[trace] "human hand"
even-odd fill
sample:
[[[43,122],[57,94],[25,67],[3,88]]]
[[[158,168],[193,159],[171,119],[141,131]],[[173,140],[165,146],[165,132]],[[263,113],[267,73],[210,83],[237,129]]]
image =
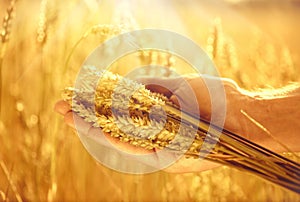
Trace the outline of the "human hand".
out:
[[[144,83],[149,90],[163,94],[169,98],[174,104],[179,105],[182,110],[192,114],[198,114],[199,109],[201,117],[210,122],[213,108],[222,112],[222,108],[226,108],[226,113],[217,113],[217,118],[225,120],[224,124],[224,128],[253,141],[259,143],[262,139],[259,134],[264,132],[261,128],[252,123],[250,119],[241,112],[248,111],[249,107],[253,107],[252,102],[254,99],[247,95],[238,87],[234,81],[227,79],[203,75],[181,78],[152,78],[148,77],[140,78],[139,82]],[[164,163],[164,159],[169,158],[174,159],[174,164],[165,169],[166,171],[179,173],[182,172],[191,172],[207,170],[219,165],[205,160],[193,159],[188,159],[182,158],[178,160],[171,154],[164,156],[159,155],[158,150],[152,151],[147,150],[122,142],[106,133],[103,133],[99,128],[95,128],[72,112],[68,103],[63,101],[59,101],[54,109],[65,117],[65,122],[70,126],[75,127],[74,123],[74,119],[76,119],[77,130],[105,146],[114,148],[118,150],[133,154],[150,154],[151,158],[142,159],[143,163],[156,167],[160,167]],[[210,96],[213,91],[214,96]],[[225,96],[222,96],[222,91]]]
[[[99,146],[103,146],[117,150],[123,152],[130,154],[139,155],[147,154],[147,158],[141,160],[143,164],[149,165],[153,167],[161,168],[166,165],[165,159],[175,159],[177,158],[170,153],[159,154],[158,150],[148,150],[138,147],[131,145],[131,144],[119,141],[117,138],[111,137],[109,133],[105,133],[99,128],[94,128],[91,124],[86,122],[80,117],[75,113],[71,111],[71,108],[68,102],[61,100],[56,103],[55,107],[55,111],[64,116],[65,123],[71,127],[90,138],[99,143]],[[214,168],[220,165],[206,160],[192,159],[187,159],[183,157],[170,166],[164,169],[164,171],[174,173],[198,172]],[[88,152],[94,152],[93,150]],[[74,125],[76,121],[76,126]]]
[[[160,80],[156,85],[151,84],[147,86],[150,90],[164,94],[169,97],[171,101],[178,105],[180,104],[182,108],[186,111],[194,110],[193,108],[198,105],[197,100],[193,100],[197,102],[191,102],[190,95],[193,94],[193,88],[199,87],[196,89],[203,93],[203,95],[199,95],[198,96],[196,92],[196,97],[203,96],[204,99],[198,99],[199,105],[203,106],[204,115],[208,116],[210,112],[210,97],[207,91],[206,86],[204,81],[200,78],[199,83],[193,83],[194,79],[173,78],[171,79]],[[130,153],[139,154],[145,154],[154,153],[153,158],[145,163],[160,167],[161,164],[164,164],[164,159],[169,157],[158,155],[158,152],[151,151],[142,149],[120,141],[112,137],[106,133],[102,133],[101,129],[94,128],[88,123],[87,123],[75,114],[73,114],[68,103],[61,101],[56,104],[55,110],[64,116],[66,123],[75,128],[74,119],[76,119],[76,129],[90,138],[94,139],[98,142],[105,146],[113,146],[117,148],[116,149]],[[189,172],[205,170],[217,166],[217,164],[210,162],[205,161],[201,161],[197,159],[188,159],[182,158],[174,164],[166,169],[166,171],[173,172]],[[215,88],[218,87],[217,82],[220,88],[219,80],[213,77],[207,77],[206,79],[213,84]],[[148,83],[152,78],[143,78],[142,83]],[[188,102],[182,99],[183,104],[178,101],[183,97],[187,97]],[[112,145],[109,145],[107,141],[103,141],[107,139]],[[170,89],[167,91],[162,85]],[[176,160],[175,156],[170,158]],[[193,81],[190,83],[188,82]]]

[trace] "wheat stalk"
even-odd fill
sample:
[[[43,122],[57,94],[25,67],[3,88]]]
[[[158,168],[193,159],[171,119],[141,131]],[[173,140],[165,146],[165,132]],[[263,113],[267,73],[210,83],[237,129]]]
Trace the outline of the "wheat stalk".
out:
[[[9,183],[9,185],[11,188],[15,196],[17,201],[20,202],[22,202],[23,201],[19,193],[18,192],[17,188],[11,177],[10,173],[7,168],[4,162],[2,161],[0,161],[0,166],[6,177]],[[4,194],[4,195],[2,193],[2,197],[4,196],[4,197],[8,194]]]
[[[120,140],[146,149],[163,148],[175,153],[179,153],[185,150],[185,157],[190,158],[198,158],[209,154],[205,157],[209,160],[217,162],[251,172],[263,178],[296,192],[300,192],[300,165],[251,142],[228,131],[215,127],[209,129],[210,125],[204,120],[200,120],[200,122],[191,115],[181,111],[175,106],[169,102],[167,98],[162,95],[150,92],[145,86],[107,71],[96,71],[95,67],[84,66],[84,72],[79,79],[80,82],[76,88],[66,88],[64,92],[64,99],[72,103],[72,110],[95,127],[100,127],[103,131]],[[167,117],[165,121],[160,113],[160,109],[164,110]],[[96,86],[94,82],[99,80],[99,85]],[[217,139],[219,133],[223,134]],[[129,100],[128,95],[132,95]]]
[[[10,2],[10,6],[7,8],[5,16],[3,19],[2,25],[1,38],[2,45],[6,43],[9,39],[9,37],[11,29],[11,21],[13,18],[13,12],[15,8],[15,0],[11,0]]]
[[[210,34],[207,40],[207,53],[212,60],[218,61],[219,59],[223,54],[223,44],[224,46],[223,38],[222,23],[220,18],[216,18],[214,21],[213,27],[210,32]]]
[[[7,199],[7,198],[6,194],[2,191],[0,189],[0,193],[1,199],[2,201],[6,201]]]
[[[10,2],[10,6],[7,8],[5,16],[3,19],[2,26],[2,30],[0,30],[1,43],[0,56],[0,119],[2,116],[2,84],[3,86],[2,70],[3,62],[6,49],[6,46],[9,39],[9,37],[11,30],[11,22],[13,18],[13,14],[15,7],[16,0],[11,0]]]
[[[95,25],[89,28],[81,37],[75,44],[72,48],[70,52],[67,57],[64,70],[63,69],[63,74],[65,74],[70,62],[71,58],[74,53],[76,49],[81,43],[83,41],[89,36],[91,35],[95,35],[101,39],[101,41],[104,41],[109,38],[125,32],[126,30],[125,26],[119,25],[101,24],[99,25]]]
[[[41,3],[40,8],[40,12],[38,25],[37,32],[37,42],[41,44],[42,45],[44,45],[46,41],[47,37],[47,19],[46,15],[47,9],[48,0],[42,0]]]

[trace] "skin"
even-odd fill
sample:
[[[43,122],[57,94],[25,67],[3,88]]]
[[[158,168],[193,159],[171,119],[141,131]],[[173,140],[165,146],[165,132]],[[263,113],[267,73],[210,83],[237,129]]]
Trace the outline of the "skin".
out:
[[[225,91],[226,99],[226,114],[224,128],[244,137],[256,143],[276,152],[293,151],[300,151],[300,140],[299,136],[300,126],[300,90],[299,85],[295,85],[282,89],[270,91],[250,93],[238,87],[234,81],[227,79],[222,79],[221,81]],[[78,119],[79,123],[76,129],[81,131],[85,134],[94,138],[98,141],[107,144],[102,138],[105,138],[117,149],[134,154],[153,154],[152,164],[159,166],[163,158],[157,154],[157,150],[147,150],[124,143],[106,133],[104,133],[99,129],[93,127],[88,123],[84,122],[81,118],[73,114],[68,103],[61,100],[56,103],[55,107],[55,111],[64,116],[64,121],[70,126],[74,128],[74,119]],[[211,108],[211,102],[208,90],[205,84],[206,79],[214,83],[213,78],[197,77],[185,79],[194,92],[201,112],[201,117],[210,120]],[[164,170],[174,173],[197,172],[214,168],[221,165],[206,160],[190,159],[182,158]],[[164,94],[174,103],[179,105],[181,99],[180,94],[177,95],[168,89],[156,84],[145,85],[149,90]],[[283,146],[277,142],[284,144]]]

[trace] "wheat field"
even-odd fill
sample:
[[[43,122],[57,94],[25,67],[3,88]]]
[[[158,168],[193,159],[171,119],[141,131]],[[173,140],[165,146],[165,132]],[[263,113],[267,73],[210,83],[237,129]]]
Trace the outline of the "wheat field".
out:
[[[109,26],[127,25],[129,30],[148,28],[158,28],[171,30],[189,37],[203,48],[214,61],[221,75],[235,80],[241,87],[251,90],[284,86],[290,82],[300,82],[300,40],[298,36],[299,2],[263,1],[232,3],[217,1],[191,1],[175,0],[171,1],[119,0],[69,0],[65,1],[51,0],[0,0],[0,19],[3,19],[0,29],[0,62],[1,94],[0,101],[1,111],[0,118],[0,201],[300,201],[300,196],[257,177],[225,166],[199,173],[177,174],[170,174],[162,171],[144,175],[133,175],[116,172],[96,162],[85,149],[74,131],[66,125],[61,117],[53,111],[54,104],[61,98],[61,93],[64,87],[72,85],[82,64],[91,51],[106,39]],[[85,33],[94,25],[103,25],[98,29],[82,39]],[[283,154],[287,157],[293,159],[291,154]],[[81,39],[76,48],[73,46]],[[152,56],[151,60],[160,58]]]

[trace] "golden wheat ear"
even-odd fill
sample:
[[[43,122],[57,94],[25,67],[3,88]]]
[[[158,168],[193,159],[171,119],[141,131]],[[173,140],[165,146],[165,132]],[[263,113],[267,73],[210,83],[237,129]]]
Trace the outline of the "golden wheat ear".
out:
[[[95,67],[85,66],[82,73],[76,88],[66,88],[64,92],[64,99],[70,102],[73,110],[86,121],[92,123],[94,127],[100,127],[103,131],[120,140],[142,148],[149,149],[157,148],[164,149],[180,154],[184,154],[188,158],[200,158],[204,157],[209,160],[220,163],[245,171],[250,172],[269,181],[298,193],[300,192],[300,165],[296,163],[228,131],[211,125],[206,121],[197,119],[191,115],[182,111],[171,103],[162,95],[151,92],[144,87],[146,86],[107,71],[97,71]]]

